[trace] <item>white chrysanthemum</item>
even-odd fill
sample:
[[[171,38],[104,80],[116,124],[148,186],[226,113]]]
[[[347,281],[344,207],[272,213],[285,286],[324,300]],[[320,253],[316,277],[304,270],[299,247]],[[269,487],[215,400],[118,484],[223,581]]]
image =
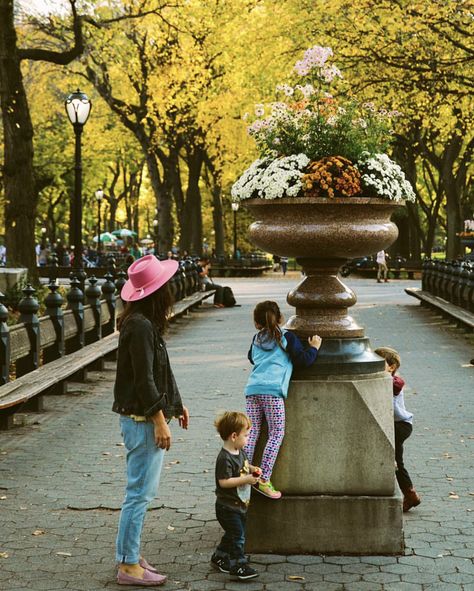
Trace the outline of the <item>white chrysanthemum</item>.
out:
[[[287,196],[297,196],[303,188],[301,181],[306,167],[309,163],[309,158],[304,154],[298,154],[272,160],[268,158],[256,160],[242,175],[234,184],[231,191],[232,198],[236,201],[257,197],[270,200]]]
[[[368,189],[370,189],[382,198],[387,198],[398,202],[404,200],[415,201],[416,197],[410,182],[406,179],[405,175],[400,166],[389,158],[387,154],[376,154],[372,157],[363,159],[357,163],[357,167],[361,173],[362,184]]]

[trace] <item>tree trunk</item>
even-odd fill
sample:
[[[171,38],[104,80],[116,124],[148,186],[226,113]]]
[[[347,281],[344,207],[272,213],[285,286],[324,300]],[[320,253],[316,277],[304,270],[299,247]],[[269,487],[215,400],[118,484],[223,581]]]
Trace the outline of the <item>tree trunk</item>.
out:
[[[158,227],[154,238],[158,240],[155,246],[155,253],[164,254],[171,249],[173,241],[173,227],[171,211],[170,183],[170,179],[165,167],[164,170],[164,177],[162,182],[156,156],[151,149],[146,151],[144,149],[148,173],[155,196],[156,200]]]
[[[456,259],[461,253],[461,245],[460,238],[456,234],[462,231],[463,227],[459,197],[456,185],[451,178],[445,178],[444,183],[446,195],[446,207],[447,229],[447,236],[446,259]]]
[[[225,236],[224,225],[223,210],[221,198],[221,189],[220,185],[215,184],[212,191],[213,205],[213,222],[215,234],[215,250],[217,256],[225,256]]]
[[[201,255],[203,240],[202,215],[202,199],[199,184],[204,156],[201,147],[194,147],[188,150],[188,156],[187,160],[188,170],[188,184],[186,192],[186,197],[185,212],[189,235],[189,249],[192,254]]]
[[[17,47],[17,41],[13,18],[13,0],[0,0],[0,98],[4,135],[4,173],[5,195],[5,237],[8,265],[28,267],[30,275],[35,279],[38,275],[36,266],[35,245],[35,227],[37,203],[38,198],[35,189],[33,165],[33,129],[23,82]]]
[[[214,162],[207,152],[205,152],[204,157],[206,165],[205,174],[206,183],[210,189],[212,197],[213,211],[213,223],[215,235],[215,251],[217,256],[225,256],[225,233],[224,216],[222,200],[222,187],[221,174],[220,170],[216,169]]]
[[[441,169],[439,172],[443,181],[443,185],[446,196],[447,241],[446,254],[446,259],[454,259],[462,254],[460,238],[457,234],[463,230],[463,226],[461,212],[461,196],[462,192],[456,181],[454,170],[454,165],[460,154],[462,148],[463,138],[455,134],[450,140],[445,150]]]
[[[108,223],[106,227],[106,231],[113,232],[116,228],[116,215],[118,207],[118,199],[112,198],[109,202]],[[106,215],[104,212],[104,219],[106,219],[105,216]]]

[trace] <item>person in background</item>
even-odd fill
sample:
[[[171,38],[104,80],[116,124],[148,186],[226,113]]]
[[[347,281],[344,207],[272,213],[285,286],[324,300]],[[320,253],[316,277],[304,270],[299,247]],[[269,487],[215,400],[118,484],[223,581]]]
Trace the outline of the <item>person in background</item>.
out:
[[[130,255],[134,257],[132,258],[135,260],[137,260],[142,257],[142,252],[137,242],[136,242],[131,246],[130,251]]]
[[[214,306],[221,308],[225,307],[223,301],[224,287],[220,285],[214,283],[209,275],[210,267],[210,261],[206,258],[201,258],[198,263],[197,269],[199,277],[201,291],[207,291],[216,290],[214,297]]]
[[[383,276],[384,282],[388,282],[388,269],[386,261],[387,256],[384,250],[380,250],[382,251],[377,252],[376,258],[377,266],[377,282],[381,284]]]
[[[0,245],[0,266],[5,266],[6,264],[6,248],[4,244],[2,242]]]
[[[38,265],[41,267],[45,267],[48,263],[49,258],[50,254],[50,250],[45,242],[41,242],[38,258]]]

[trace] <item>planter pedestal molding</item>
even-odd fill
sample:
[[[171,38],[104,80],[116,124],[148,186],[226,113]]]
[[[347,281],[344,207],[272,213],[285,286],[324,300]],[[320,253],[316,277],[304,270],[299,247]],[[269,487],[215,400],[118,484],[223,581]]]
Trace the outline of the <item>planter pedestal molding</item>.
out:
[[[398,204],[385,200],[360,198],[328,199],[302,197],[269,201],[253,199],[244,201],[256,219],[250,228],[251,241],[266,251],[281,256],[294,256],[305,271],[305,278],[288,294],[287,301],[297,309],[284,326],[304,338],[315,333],[323,337],[323,344],[314,367],[294,372],[286,405],[286,433],[272,476],[272,483],[284,494],[281,500],[270,500],[253,491],[249,511],[247,548],[249,552],[346,554],[399,554],[403,552],[402,496],[395,482],[392,395],[391,377],[384,371],[384,361],[373,353],[363,329],[348,315],[348,308],[356,303],[356,295],[338,278],[338,269],[351,258],[372,254],[389,246],[397,238],[397,228],[389,219]],[[260,444],[253,463],[259,462]]]

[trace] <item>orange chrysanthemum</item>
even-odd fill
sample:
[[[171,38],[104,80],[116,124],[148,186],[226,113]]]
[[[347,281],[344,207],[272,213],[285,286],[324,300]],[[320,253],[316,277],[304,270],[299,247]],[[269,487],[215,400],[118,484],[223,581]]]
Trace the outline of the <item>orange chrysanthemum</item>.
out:
[[[330,198],[337,197],[349,197],[357,195],[361,192],[361,177],[359,172],[348,159],[338,156],[330,156],[309,164],[307,174],[305,174],[302,180],[305,191],[310,192],[316,196],[325,196]]]

